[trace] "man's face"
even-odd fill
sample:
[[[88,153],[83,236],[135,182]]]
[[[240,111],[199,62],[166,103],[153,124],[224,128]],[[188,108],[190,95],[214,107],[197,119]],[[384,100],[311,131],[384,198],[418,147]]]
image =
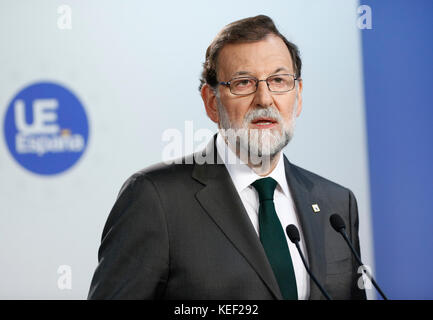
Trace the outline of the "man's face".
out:
[[[212,106],[216,106],[216,113],[210,112],[208,104],[206,107],[207,113],[212,120],[218,123],[221,129],[246,129],[250,135],[241,139],[241,148],[258,148],[260,154],[273,156],[281,150],[289,141],[293,134],[294,118],[300,115],[302,104],[302,82],[298,87],[288,92],[280,93],[270,92],[265,81],[258,83],[257,92],[245,96],[233,95],[227,86],[217,86],[218,93],[217,97],[205,100]],[[240,76],[251,76],[260,80],[276,74],[295,74],[290,53],[283,40],[278,37],[271,35],[260,41],[247,43],[226,44],[219,53],[217,69],[218,81],[227,81]],[[258,145],[252,145],[258,141]]]

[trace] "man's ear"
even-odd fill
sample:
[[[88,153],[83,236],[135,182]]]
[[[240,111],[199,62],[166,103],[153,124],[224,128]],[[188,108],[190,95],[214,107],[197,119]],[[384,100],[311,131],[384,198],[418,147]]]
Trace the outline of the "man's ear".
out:
[[[208,84],[204,84],[201,90],[201,96],[203,100],[208,117],[215,123],[219,123],[219,119],[217,107],[217,100],[216,95],[213,89]]]
[[[296,117],[299,117],[300,113],[301,115],[302,107],[302,97],[303,83],[301,79],[298,82],[297,97],[297,104]]]

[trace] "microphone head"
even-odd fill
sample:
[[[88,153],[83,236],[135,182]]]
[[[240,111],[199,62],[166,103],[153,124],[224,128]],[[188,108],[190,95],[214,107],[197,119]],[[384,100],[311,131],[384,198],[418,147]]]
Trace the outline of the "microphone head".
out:
[[[335,213],[330,216],[330,223],[334,230],[335,230],[338,232],[346,228],[345,223],[339,214]]]
[[[295,243],[300,241],[300,235],[298,229],[295,225],[291,224],[286,227],[286,232],[289,238],[292,243]]]

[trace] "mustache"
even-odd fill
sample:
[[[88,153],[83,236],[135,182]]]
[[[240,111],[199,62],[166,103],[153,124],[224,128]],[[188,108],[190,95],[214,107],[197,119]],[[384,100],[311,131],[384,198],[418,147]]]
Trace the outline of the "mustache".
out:
[[[249,111],[247,113],[244,118],[244,124],[248,124],[259,118],[269,118],[279,123],[282,123],[282,117],[277,109],[273,107],[269,107],[265,108],[256,108]]]

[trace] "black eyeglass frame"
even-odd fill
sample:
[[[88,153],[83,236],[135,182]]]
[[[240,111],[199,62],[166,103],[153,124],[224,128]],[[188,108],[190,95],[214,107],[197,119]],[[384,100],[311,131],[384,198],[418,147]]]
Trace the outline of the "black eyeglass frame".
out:
[[[283,93],[292,91],[295,87],[296,85],[296,81],[300,80],[301,79],[297,78],[295,74],[277,74],[269,76],[265,79],[260,80],[254,77],[242,76],[244,77],[238,77],[234,78],[229,81],[225,82],[219,82],[219,85],[223,85],[227,87],[229,87],[230,91],[233,95],[243,96],[252,94],[256,92],[257,91],[259,82],[265,81],[270,92],[279,93]],[[268,81],[269,78],[276,77],[278,76],[292,76],[294,79],[293,87],[291,89],[283,91],[277,91],[271,90]],[[233,81],[241,79],[254,79],[256,83],[254,91],[246,94],[233,93],[232,91],[231,84]]]

